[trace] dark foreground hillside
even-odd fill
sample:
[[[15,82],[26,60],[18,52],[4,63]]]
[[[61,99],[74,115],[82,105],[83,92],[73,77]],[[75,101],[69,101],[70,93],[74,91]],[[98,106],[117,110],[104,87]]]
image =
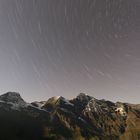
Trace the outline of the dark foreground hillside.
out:
[[[0,140],[140,140],[140,105],[136,105],[117,102],[116,104],[112,102],[104,100],[98,100],[92,97],[82,93],[72,100],[68,100],[62,97],[52,97],[47,101],[28,103],[25,102],[18,93],[9,92],[0,96]]]

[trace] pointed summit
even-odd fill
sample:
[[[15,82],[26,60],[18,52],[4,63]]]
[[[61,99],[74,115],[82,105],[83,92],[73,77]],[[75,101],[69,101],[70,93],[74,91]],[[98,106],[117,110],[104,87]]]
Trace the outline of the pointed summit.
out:
[[[88,101],[92,99],[93,97],[90,96],[84,93],[81,93],[75,98],[81,101],[86,100]]]

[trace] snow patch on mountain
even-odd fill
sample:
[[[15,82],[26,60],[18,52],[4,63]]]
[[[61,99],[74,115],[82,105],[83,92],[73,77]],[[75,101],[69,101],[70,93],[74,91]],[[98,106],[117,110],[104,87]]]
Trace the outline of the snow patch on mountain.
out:
[[[61,99],[63,100],[65,105],[75,106],[73,105],[75,104],[70,103],[70,101],[64,98]]]
[[[124,107],[123,106],[119,106],[121,107],[116,108],[115,112],[119,113],[120,115],[125,116],[127,115],[127,112],[126,112]]]
[[[101,114],[102,110],[101,107],[97,100],[98,99],[92,98],[88,103],[85,108],[86,113],[87,112],[89,111],[100,112]]]
[[[42,101],[42,102],[35,101],[35,102],[30,103],[35,107],[41,108],[45,105],[46,101]]]

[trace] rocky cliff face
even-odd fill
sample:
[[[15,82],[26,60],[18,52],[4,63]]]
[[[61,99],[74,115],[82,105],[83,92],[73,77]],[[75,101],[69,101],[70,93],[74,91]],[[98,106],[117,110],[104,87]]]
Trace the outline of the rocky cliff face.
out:
[[[98,100],[88,95],[81,93],[76,97],[74,99],[68,100],[61,96],[57,97],[53,97],[46,101],[37,102],[29,103],[25,102],[21,97],[20,94],[12,92],[7,93],[0,96],[0,133],[1,131],[0,139],[5,140],[13,139],[14,140],[75,140],[140,140],[140,105],[136,105],[125,103],[120,102],[114,103],[110,101],[102,100]]]

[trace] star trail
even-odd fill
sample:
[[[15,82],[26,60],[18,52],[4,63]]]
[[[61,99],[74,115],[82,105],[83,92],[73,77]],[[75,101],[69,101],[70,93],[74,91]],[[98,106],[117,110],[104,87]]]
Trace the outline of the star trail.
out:
[[[99,99],[103,98],[114,101],[123,101],[135,103],[139,103],[140,93],[140,13],[140,0],[0,0],[0,90],[1,94],[8,91],[15,91],[20,92],[24,99],[28,101],[39,100],[45,100],[52,96],[63,96],[67,98],[72,98],[81,92],[86,93]]]

